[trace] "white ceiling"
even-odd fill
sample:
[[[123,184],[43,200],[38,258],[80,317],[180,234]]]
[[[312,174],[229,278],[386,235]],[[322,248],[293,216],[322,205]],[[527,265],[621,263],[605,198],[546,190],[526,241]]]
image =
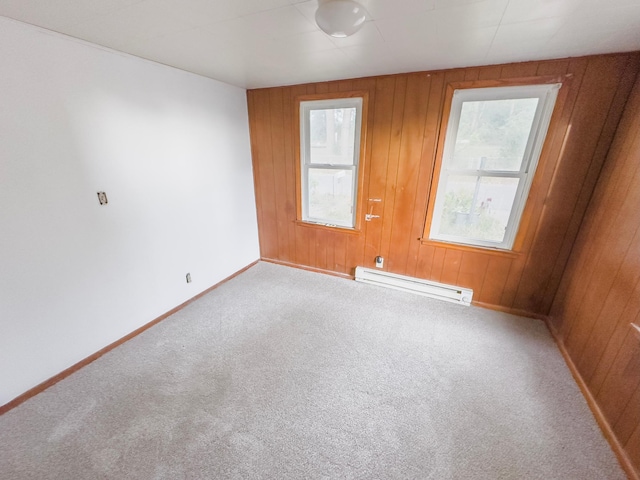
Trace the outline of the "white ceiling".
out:
[[[370,15],[362,30],[351,37],[342,39],[329,37],[319,30],[314,20],[318,0],[0,0],[0,15],[12,18],[135,55],[246,88],[274,86],[385,74],[625,51],[640,50],[640,0],[360,0]]]

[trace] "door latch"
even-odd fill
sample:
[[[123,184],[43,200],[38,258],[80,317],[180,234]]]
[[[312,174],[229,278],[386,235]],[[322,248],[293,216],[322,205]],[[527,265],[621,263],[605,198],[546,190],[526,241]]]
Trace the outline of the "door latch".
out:
[[[365,221],[370,221],[375,218],[380,218],[380,215],[370,214],[366,214],[365,217]]]

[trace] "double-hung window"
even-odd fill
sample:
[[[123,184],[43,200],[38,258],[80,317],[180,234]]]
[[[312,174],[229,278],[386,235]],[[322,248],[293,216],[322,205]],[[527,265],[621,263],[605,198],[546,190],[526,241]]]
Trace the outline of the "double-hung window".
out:
[[[358,195],[363,98],[358,97],[300,101],[300,171],[301,219],[305,222],[335,227],[356,228],[356,207]]]
[[[512,249],[522,214],[544,141],[560,84],[536,85],[462,89],[454,90],[440,167],[440,171],[429,236],[433,240],[509,250]]]

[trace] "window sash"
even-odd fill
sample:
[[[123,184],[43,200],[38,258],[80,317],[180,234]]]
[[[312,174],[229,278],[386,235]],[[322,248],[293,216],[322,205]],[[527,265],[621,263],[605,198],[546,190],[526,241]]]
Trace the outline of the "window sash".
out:
[[[346,228],[351,229],[355,228],[357,208],[360,153],[363,97],[349,97],[322,100],[300,101],[300,123],[301,189],[301,201],[302,221],[326,226]],[[356,113],[353,152],[353,164],[343,164],[311,163],[311,140],[310,111],[315,110],[322,110],[341,109],[344,108],[356,108]],[[309,187],[309,172],[312,169],[347,171],[352,172],[351,187],[351,217],[348,223],[335,218],[322,218],[312,217],[309,212],[310,208]]]
[[[353,223],[352,222],[355,217],[355,202],[356,194],[355,190],[357,183],[357,173],[356,166],[351,166],[341,167],[333,165],[312,164],[314,165],[307,165],[303,167],[303,180],[308,182],[309,176],[309,170],[313,169],[343,171],[352,173],[352,183],[351,187],[352,191],[352,202],[351,222],[344,222],[337,219],[313,217],[313,216],[309,214],[309,193],[308,188],[303,188],[303,204],[307,209],[307,213],[303,219],[304,221],[326,226],[335,227],[353,228]]]
[[[544,142],[559,89],[562,84],[537,85],[464,89],[454,91],[446,134],[436,195],[429,236],[430,239],[483,247],[511,250],[513,246],[528,194]],[[453,167],[453,155],[459,128],[463,103],[467,101],[485,101],[524,98],[539,98],[519,170],[463,169]],[[440,233],[445,194],[450,175],[477,177],[519,178],[518,185],[506,226],[503,242],[496,242]]]
[[[435,237],[431,237],[431,239],[484,247],[495,248],[499,245],[512,243],[515,236],[515,229],[510,232],[509,226],[513,224],[515,218],[518,213],[515,207],[526,185],[527,175],[517,172],[510,174],[495,175],[491,172],[484,172],[480,174],[475,171],[461,171],[468,173],[453,172],[449,171],[442,175],[439,184],[439,188],[443,192],[441,196],[444,197],[450,176],[463,176],[474,177],[478,179],[485,178],[510,178],[517,179],[518,183],[506,227],[502,243],[469,236],[461,236],[448,234],[439,232]],[[442,212],[443,208],[435,211],[432,223],[432,229],[439,231],[442,218]],[[472,214],[475,206],[472,201],[471,208]],[[513,233],[514,238],[509,238],[510,233]]]

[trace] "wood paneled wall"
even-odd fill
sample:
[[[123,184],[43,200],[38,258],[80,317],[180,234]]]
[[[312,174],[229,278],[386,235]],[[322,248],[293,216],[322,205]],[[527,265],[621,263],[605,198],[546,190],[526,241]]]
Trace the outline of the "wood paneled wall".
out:
[[[551,320],[569,356],[612,429],[619,442],[626,452],[640,474],[640,339],[630,322],[640,323],[640,77],[635,85],[605,164],[551,311]]]
[[[548,314],[584,213],[639,67],[639,54],[620,54],[569,59],[406,74],[248,91],[249,115],[258,212],[261,254],[263,258],[351,275],[357,265],[373,267],[376,254],[385,257],[385,270],[473,288],[475,302],[518,312]],[[562,76],[564,84],[558,104],[529,197],[529,204],[521,225],[526,231],[516,253],[500,253],[421,241],[432,175],[440,133],[445,89],[448,83],[470,80],[497,80],[551,75]],[[364,157],[365,178],[364,199],[379,198],[383,201],[374,205],[381,218],[366,223],[359,233],[335,231],[296,223],[295,170],[294,138],[299,133],[294,121],[295,98],[299,95],[352,90],[369,91],[368,135]]]

